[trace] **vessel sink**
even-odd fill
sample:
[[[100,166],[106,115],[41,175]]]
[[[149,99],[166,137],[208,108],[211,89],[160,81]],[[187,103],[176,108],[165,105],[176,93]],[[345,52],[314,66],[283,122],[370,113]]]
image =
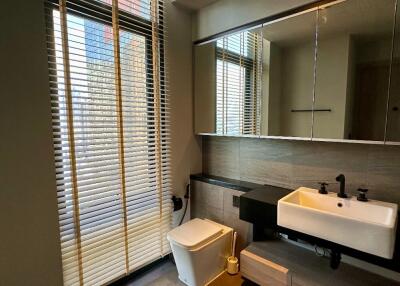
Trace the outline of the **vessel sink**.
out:
[[[393,255],[396,234],[398,206],[396,204],[373,200],[365,202],[358,201],[355,197],[345,199],[337,197],[337,193],[319,194],[318,190],[302,187],[281,198],[278,202],[277,224],[280,226],[307,234],[355,249],[361,251],[385,258],[391,259]]]

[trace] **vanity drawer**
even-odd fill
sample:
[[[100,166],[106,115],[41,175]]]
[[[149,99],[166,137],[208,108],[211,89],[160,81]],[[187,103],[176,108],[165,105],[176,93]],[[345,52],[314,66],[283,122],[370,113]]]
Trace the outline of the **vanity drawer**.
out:
[[[240,254],[240,269],[242,276],[262,286],[287,286],[292,285],[291,280],[291,275],[290,270],[280,265],[259,256],[246,250],[242,250]]]

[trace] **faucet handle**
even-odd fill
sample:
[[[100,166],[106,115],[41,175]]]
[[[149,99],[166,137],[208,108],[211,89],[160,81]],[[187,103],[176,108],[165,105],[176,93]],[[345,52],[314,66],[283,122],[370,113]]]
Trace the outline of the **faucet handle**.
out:
[[[319,182],[317,183],[321,185],[320,186],[319,193],[322,194],[328,194],[328,191],[326,190],[326,186],[330,185],[329,184],[325,182]]]
[[[357,197],[357,200],[360,201],[367,202],[368,200],[367,196],[366,195],[367,191],[368,193],[368,189],[360,188],[359,187],[357,191],[359,192],[359,193]]]

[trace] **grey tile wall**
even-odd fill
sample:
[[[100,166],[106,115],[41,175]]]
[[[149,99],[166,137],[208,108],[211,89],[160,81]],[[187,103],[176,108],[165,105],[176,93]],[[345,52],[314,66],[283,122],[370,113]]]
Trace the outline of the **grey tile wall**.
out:
[[[300,186],[318,188],[318,182],[324,181],[331,184],[327,187],[331,191],[338,192],[338,185],[335,181],[335,177],[340,173],[346,174],[347,191],[356,195],[358,187],[368,188],[370,198],[393,202],[400,204],[400,146],[391,146],[345,143],[310,142],[300,141],[243,138],[223,137],[209,137],[203,136],[203,172],[208,174],[243,180],[256,183],[274,185],[283,187],[296,188]]]
[[[236,140],[232,140],[229,138],[219,137],[213,144],[209,144],[207,147],[208,152],[204,152],[203,148],[203,164],[206,164],[210,173],[217,176],[222,176],[236,179],[240,177],[239,158],[239,149],[240,141]]]
[[[191,218],[206,218],[233,228],[238,234],[236,253],[237,257],[240,251],[246,247],[251,240],[252,236],[252,225],[239,219],[239,208],[233,206],[233,196],[239,196],[244,193],[242,192],[206,183],[200,181],[192,180],[191,183]]]

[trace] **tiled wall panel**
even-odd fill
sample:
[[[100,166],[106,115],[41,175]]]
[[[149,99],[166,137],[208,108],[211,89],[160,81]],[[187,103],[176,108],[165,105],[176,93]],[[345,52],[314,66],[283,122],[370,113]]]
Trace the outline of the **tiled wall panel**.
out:
[[[246,138],[220,137],[204,137],[203,139],[203,173],[247,181],[262,184],[267,184],[290,188],[296,188],[301,186],[318,188],[318,182],[329,182],[328,190],[337,192],[339,187],[334,178],[342,172],[346,177],[346,191],[355,194],[360,187],[369,189],[368,197],[391,202],[400,203],[400,146],[391,146],[360,144],[316,142]]]
[[[246,247],[251,240],[252,234],[252,225],[239,219],[239,208],[233,206],[233,196],[240,196],[243,192],[238,191],[206,183],[200,181],[192,180],[191,183],[191,218],[206,218],[233,228],[238,234],[236,253],[237,256],[241,250]]]

